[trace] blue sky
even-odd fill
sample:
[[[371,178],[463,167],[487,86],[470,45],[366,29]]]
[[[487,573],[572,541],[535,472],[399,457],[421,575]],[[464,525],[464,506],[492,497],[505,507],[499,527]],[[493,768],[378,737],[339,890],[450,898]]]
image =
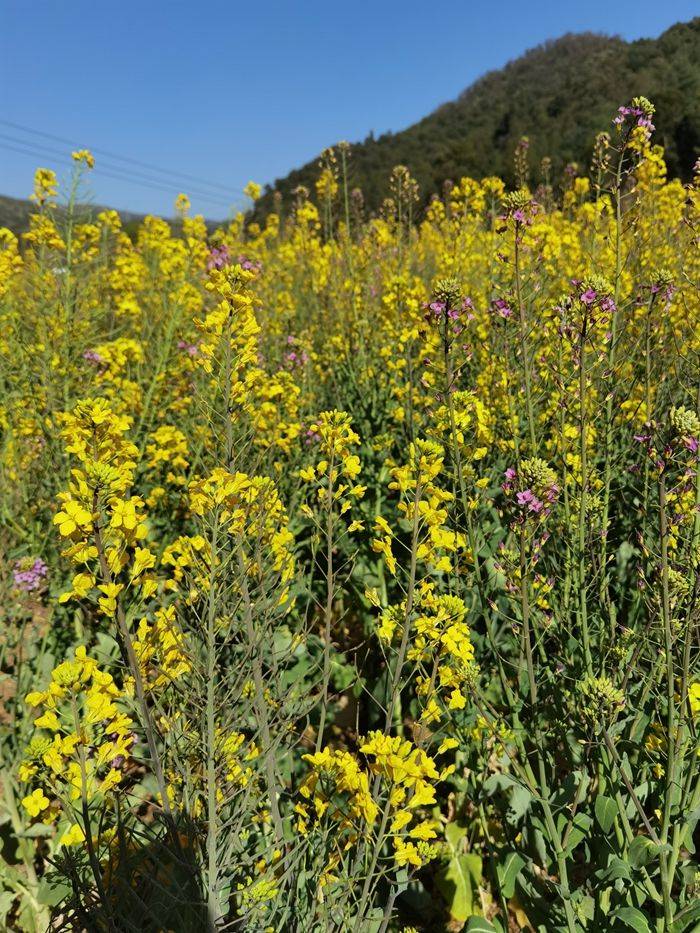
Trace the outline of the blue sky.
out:
[[[91,182],[94,201],[120,208],[170,214],[176,191],[190,191],[193,207],[211,217],[224,217],[248,180],[271,182],[339,140],[400,130],[455,96],[485,71],[497,68],[532,46],[570,31],[592,30],[632,38],[656,36],[675,22],[698,15],[698,0],[671,0],[663,4],[646,0],[589,0],[585,3],[509,0],[499,2],[359,0],[223,2],[68,0],[0,0],[0,193],[21,197],[29,195],[34,167],[45,164],[65,176],[71,143],[100,150]]]

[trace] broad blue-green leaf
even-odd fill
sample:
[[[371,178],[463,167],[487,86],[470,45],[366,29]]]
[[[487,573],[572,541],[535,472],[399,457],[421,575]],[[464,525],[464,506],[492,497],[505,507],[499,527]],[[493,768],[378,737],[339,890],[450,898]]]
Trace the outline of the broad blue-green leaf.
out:
[[[447,904],[451,917],[455,920],[462,923],[474,914],[474,892],[478,887],[482,877],[482,860],[478,855],[460,852],[460,844],[466,833],[466,828],[457,823],[451,823],[446,827],[445,836],[452,852],[448,864],[442,867],[437,877],[437,884]]]
[[[609,861],[607,867],[594,872],[597,879],[608,881],[614,881],[618,879],[631,880],[631,873],[629,864],[617,856],[612,856]]]
[[[617,813],[617,805],[613,799],[604,795],[598,795],[596,798],[594,808],[596,820],[605,834],[609,833],[613,826]]]
[[[473,889],[472,880],[468,865],[465,860],[469,856],[463,855],[456,855],[440,870],[437,876],[437,885],[447,905],[450,915],[455,921],[464,922],[473,914]]]
[[[39,904],[50,906],[56,906],[71,894],[71,886],[65,881],[59,878],[53,879],[45,879],[40,882],[37,892],[37,900]]]
[[[532,795],[526,787],[522,786],[514,786],[511,796],[509,809],[507,815],[507,819],[510,824],[515,825],[520,822],[529,808],[532,801]]]
[[[694,933],[698,928],[700,921],[700,902],[688,906],[686,910],[680,912],[673,924],[671,933]]]
[[[381,908],[377,907],[372,909],[365,915],[365,921],[367,933],[378,933],[383,920],[383,912]]]
[[[514,893],[516,880],[522,868],[526,864],[526,860],[518,853],[512,852],[507,854],[503,860],[497,867],[499,883],[503,894],[506,899],[510,899]]]
[[[453,855],[457,854],[458,844],[465,836],[468,828],[456,822],[449,822],[445,828],[445,837],[452,851]]]
[[[658,848],[647,836],[637,836],[630,845],[628,854],[629,862],[633,867],[638,868],[645,866],[655,859],[658,853]]]
[[[53,826],[48,826],[42,823],[37,823],[28,826],[17,835],[22,838],[37,838],[49,836],[53,830]]]
[[[618,909],[613,917],[637,933],[651,933],[648,923],[643,913],[636,908],[627,906]]]
[[[596,903],[594,898],[589,895],[581,894],[580,898],[577,900],[575,908],[580,919],[593,920],[595,915]]]
[[[482,917],[472,917],[467,924],[465,933],[495,933],[496,928],[487,920]]]
[[[398,895],[402,894],[408,887],[409,878],[407,869],[404,867],[395,874],[395,885]]]
[[[592,818],[586,813],[582,812],[578,812],[574,818],[567,842],[566,852],[570,854],[588,834],[593,822]]]
[[[11,891],[2,891],[0,894],[0,919],[4,922],[6,917],[14,903],[16,895]]]

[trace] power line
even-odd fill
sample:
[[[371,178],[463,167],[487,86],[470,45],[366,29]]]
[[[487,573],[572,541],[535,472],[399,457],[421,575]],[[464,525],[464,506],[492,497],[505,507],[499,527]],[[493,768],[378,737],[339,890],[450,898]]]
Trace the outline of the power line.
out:
[[[126,169],[120,166],[111,166],[98,162],[94,170],[99,173],[119,172],[122,180],[133,181],[138,178],[163,190],[180,193],[180,186],[141,173]],[[46,157],[70,164],[72,164],[64,153],[38,143],[31,142],[6,134],[0,133],[0,139],[32,149],[31,154],[42,158]],[[223,204],[222,196],[190,187],[187,192],[213,203]]]
[[[146,162],[98,148],[89,147],[91,152],[119,162],[124,162],[154,171],[162,175],[167,175],[173,178],[178,178],[214,189],[229,196],[235,193],[239,195],[244,193],[242,189],[225,185],[186,173],[163,168],[152,163]],[[68,145],[75,149],[79,146],[73,141],[66,138],[28,127],[8,120],[0,119],[0,124],[10,127],[19,131]],[[28,145],[34,145],[29,141]]]
[[[99,175],[153,190],[163,191],[170,194],[179,193],[179,186],[160,182],[155,180],[140,180],[135,176],[123,173],[111,167],[107,169],[97,165],[93,171]],[[13,145],[9,142],[0,142],[0,148],[26,155],[35,159],[47,157],[60,164],[69,166],[73,164],[73,160],[32,143],[23,143],[19,146]],[[191,190],[191,194],[198,199],[228,210],[232,206],[220,197],[207,193]],[[4,134],[0,134],[0,139],[13,139]]]
[[[141,181],[131,176],[102,168],[93,169],[99,175],[153,190],[163,191],[169,194],[179,192],[179,188],[154,182],[147,182]],[[6,143],[0,143],[1,148],[29,156],[34,159],[41,158],[46,158],[46,153],[40,151],[36,148],[19,147]],[[229,209],[230,205],[212,196],[193,192],[197,198],[216,205],[221,208]],[[51,160],[60,164],[69,166],[75,164],[69,159],[51,154]]]

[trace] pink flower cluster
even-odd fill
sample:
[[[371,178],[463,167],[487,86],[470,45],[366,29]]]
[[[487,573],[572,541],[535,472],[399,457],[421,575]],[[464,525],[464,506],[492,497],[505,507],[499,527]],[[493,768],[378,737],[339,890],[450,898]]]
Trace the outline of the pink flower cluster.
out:
[[[308,363],[309,359],[308,353],[303,349],[299,352],[293,349],[290,349],[285,355],[284,359],[290,368],[302,367]],[[297,339],[292,335],[287,336],[287,344],[292,348],[297,343]]]
[[[253,271],[258,272],[262,271],[262,262],[255,260],[251,260],[239,254],[237,261],[241,268],[247,271]]]
[[[592,288],[589,287],[579,295],[580,301],[588,307],[592,307],[595,303],[599,309],[605,313],[612,313],[616,311],[616,306],[614,300],[610,295],[600,294]]]
[[[36,558],[32,562],[22,561],[18,561],[15,566],[13,573],[14,584],[21,590],[25,592],[31,592],[39,588],[41,584],[48,575],[48,566],[40,558]]]
[[[640,107],[619,106],[617,114],[613,120],[613,124],[620,127],[628,117],[632,118],[635,125],[643,128],[647,139],[650,138],[652,133],[656,129],[651,120],[651,115]]]
[[[523,489],[518,489],[519,477],[516,468],[510,467],[505,471],[502,489],[507,496],[515,495],[515,499],[519,512],[516,518],[516,523],[520,524],[530,516],[546,518],[551,511],[552,506],[559,494],[559,486],[553,484],[542,490],[535,490],[529,486]]]
[[[498,298],[492,301],[492,309],[494,313],[505,319],[511,318],[513,314],[513,311],[509,303],[503,298]]]
[[[321,435],[309,428],[303,433],[303,438],[305,445],[310,446],[311,444],[318,443],[321,439]]]
[[[189,343],[183,340],[179,340],[177,345],[178,349],[186,351],[190,357],[194,357],[199,353],[199,348],[197,345]]]
[[[443,320],[448,321],[457,322],[461,320],[470,321],[474,319],[474,306],[472,301],[469,297],[465,297],[462,301],[461,306],[457,308],[448,307],[447,303],[443,301],[433,301],[425,306],[426,310],[425,320],[429,323],[439,323]]]
[[[220,246],[211,246],[210,253],[207,263],[207,269],[221,269],[230,264],[230,254],[227,245],[223,244]]]

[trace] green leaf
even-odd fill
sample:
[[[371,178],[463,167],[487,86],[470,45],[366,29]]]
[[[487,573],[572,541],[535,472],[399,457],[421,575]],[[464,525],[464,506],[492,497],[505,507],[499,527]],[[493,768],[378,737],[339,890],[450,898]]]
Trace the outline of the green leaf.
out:
[[[658,848],[648,837],[639,835],[631,842],[628,852],[628,858],[631,865],[635,868],[639,868],[647,865],[657,856]]]
[[[473,893],[480,883],[482,876],[482,859],[476,855],[464,853],[462,844],[467,832],[467,827],[456,822],[450,822],[445,828],[445,837],[450,848],[450,858],[446,865],[443,865],[437,876],[437,884],[447,904],[452,918],[462,923],[473,914]]]
[[[42,838],[51,835],[53,828],[43,823],[36,823],[28,826],[16,835],[20,838]]]
[[[408,887],[409,877],[407,869],[404,867],[395,874],[395,884],[397,892],[399,895],[406,891]]]
[[[615,912],[614,919],[618,920],[637,933],[651,933],[650,928],[644,915],[641,911],[633,907],[621,907]]]
[[[44,879],[40,883],[37,892],[37,900],[39,904],[54,907],[70,895],[72,890],[70,884],[59,878]]]
[[[465,933],[495,933],[495,928],[489,921],[482,917],[477,917],[473,916],[469,921],[466,927]]]
[[[631,880],[631,874],[630,867],[627,862],[621,859],[617,856],[611,856],[606,868],[599,870],[595,872],[595,877],[604,881],[614,881],[620,879]]]
[[[352,665],[345,663],[337,658],[333,658],[331,662],[331,672],[332,680],[338,692],[343,692],[349,688],[353,683],[356,677],[356,670]]]
[[[695,846],[694,842],[695,834],[695,828],[700,818],[700,808],[695,808],[685,819],[687,830],[687,837],[686,846],[691,854],[695,855]]]
[[[581,920],[593,921],[595,915],[596,903],[595,899],[589,895],[581,894],[576,903],[575,909]]]
[[[0,920],[4,921],[7,915],[12,907],[15,900],[15,894],[11,891],[2,891],[0,894]]]
[[[585,772],[579,771],[574,771],[569,774],[565,780],[553,794],[551,802],[552,806],[558,810],[569,807],[577,796],[579,801],[583,799],[583,795],[590,782],[590,778]]]
[[[381,908],[377,907],[367,912],[365,919],[367,933],[378,933],[382,923],[383,917],[383,912]]]
[[[509,809],[506,817],[509,824],[516,825],[522,820],[530,806],[533,798],[529,790],[523,786],[514,786],[511,796]]]
[[[502,863],[497,866],[497,872],[500,886],[504,897],[508,900],[513,896],[517,878],[526,861],[519,853],[512,852],[507,854]]]
[[[457,854],[457,851],[459,843],[465,836],[468,828],[456,822],[449,822],[445,828],[445,837],[450,846],[453,851],[453,855]]]
[[[672,933],[684,933],[689,929],[690,925],[700,920],[700,902],[691,905],[679,913],[672,926]],[[692,930],[697,930],[697,926],[693,926]]]
[[[566,852],[569,853],[573,851],[588,834],[593,822],[592,818],[585,812],[580,811],[575,815],[567,843]]]
[[[614,824],[617,813],[617,805],[613,799],[604,795],[598,795],[596,798],[594,808],[596,819],[600,827],[606,834],[610,832]]]
[[[483,867],[482,858],[475,854],[466,854],[464,857],[465,863],[475,888],[479,886],[482,880],[482,873]]]
[[[482,868],[481,857],[471,854],[454,854],[446,866],[442,868],[437,877],[438,887],[446,902],[452,919],[462,923],[474,914],[474,890],[478,885],[481,878]]]

